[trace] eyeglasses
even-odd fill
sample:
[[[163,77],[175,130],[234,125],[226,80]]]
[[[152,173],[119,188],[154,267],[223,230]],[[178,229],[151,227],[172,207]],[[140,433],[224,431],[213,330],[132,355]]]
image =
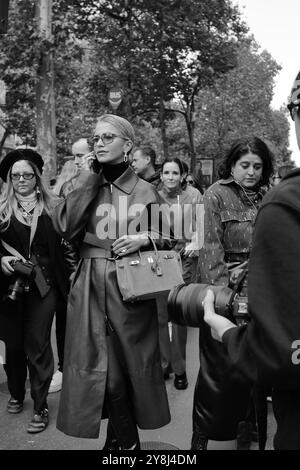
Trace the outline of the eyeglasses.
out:
[[[99,141],[100,138],[102,142],[105,145],[112,143],[115,138],[118,137],[128,141],[125,137],[111,133],[104,133],[99,136],[93,136],[91,140],[92,140],[93,145],[97,144]]]
[[[14,181],[20,180],[20,179],[22,176],[24,180],[30,180],[34,178],[35,176],[35,174],[33,173],[22,173],[24,174],[16,173],[12,173],[11,175],[11,179]]]
[[[297,102],[293,102],[288,104],[287,107],[290,113],[291,118],[294,122],[295,119],[295,116],[296,114],[299,110],[300,105],[300,101],[298,100]]]

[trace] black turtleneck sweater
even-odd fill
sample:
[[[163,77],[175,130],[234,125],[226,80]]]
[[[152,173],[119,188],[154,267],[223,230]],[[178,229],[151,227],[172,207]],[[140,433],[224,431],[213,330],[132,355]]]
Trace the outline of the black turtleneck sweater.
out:
[[[113,182],[117,179],[126,171],[129,166],[129,162],[122,162],[118,164],[105,164],[101,165],[104,177],[109,182]]]

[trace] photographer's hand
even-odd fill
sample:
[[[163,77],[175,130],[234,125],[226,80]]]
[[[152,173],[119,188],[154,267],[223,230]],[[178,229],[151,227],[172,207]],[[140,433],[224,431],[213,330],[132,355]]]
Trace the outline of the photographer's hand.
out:
[[[207,324],[211,327],[211,331],[212,337],[222,343],[222,338],[225,332],[233,327],[236,327],[236,325],[226,318],[222,316],[215,313],[214,304],[215,297],[213,291],[209,288],[203,301],[204,313],[204,319]]]
[[[10,276],[14,273],[14,270],[11,264],[12,261],[16,261],[18,260],[16,257],[12,256],[3,256],[1,259],[1,267],[2,271],[5,275]]]

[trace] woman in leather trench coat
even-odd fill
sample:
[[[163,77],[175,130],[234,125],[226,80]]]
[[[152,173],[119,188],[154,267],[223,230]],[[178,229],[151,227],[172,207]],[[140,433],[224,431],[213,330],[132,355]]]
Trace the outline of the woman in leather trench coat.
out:
[[[99,119],[94,132],[93,142],[95,157],[92,172],[83,171],[78,180],[78,188],[68,194],[64,202],[57,206],[54,215],[54,224],[63,237],[78,244],[80,248],[80,261],[71,288],[68,307],[63,382],[57,422],[58,429],[69,435],[77,437],[98,438],[101,419],[108,416],[108,437],[104,449],[138,449],[140,445],[137,428],[152,429],[163,426],[169,422],[170,417],[166,391],[160,361],[158,338],[158,322],[155,300],[124,302],[118,288],[114,258],[149,248],[150,241],[146,233],[128,234],[128,228],[135,220],[134,204],[143,205],[146,212],[151,205],[158,202],[158,195],[154,187],[137,176],[126,161],[134,143],[134,130],[128,121],[116,115],[103,115]],[[163,241],[156,241],[162,247]]]
[[[0,176],[6,183],[0,199],[0,241],[1,275],[0,337],[4,340],[6,348],[6,362],[4,366],[7,376],[8,389],[11,395],[7,407],[8,412],[14,414],[22,412],[25,395],[25,384],[28,366],[31,392],[34,409],[34,415],[27,428],[28,433],[37,433],[43,431],[48,426],[48,415],[47,396],[53,372],[53,355],[51,345],[51,329],[54,313],[59,300],[66,302],[69,288],[69,277],[76,264],[76,259],[72,265],[72,256],[69,260],[71,264],[66,263],[65,250],[61,237],[55,232],[50,216],[51,210],[57,201],[47,188],[42,178],[43,159],[38,153],[30,149],[17,149],[7,154],[0,164]],[[15,262],[20,260],[23,262],[30,261],[35,264],[35,277],[27,277],[19,273]]]
[[[272,155],[266,144],[257,137],[247,137],[236,140],[227,154],[219,171],[221,178],[204,193],[203,200],[205,213],[204,224],[204,245],[199,254],[200,283],[228,286],[230,279],[230,271],[232,267],[238,268],[248,260],[252,245],[253,230],[258,208],[265,192],[262,187],[268,184],[273,171]],[[192,449],[206,450],[209,440],[218,442],[208,444],[213,447],[223,449],[236,448],[236,442],[238,423],[245,419],[249,402],[250,386],[233,373],[222,345],[211,337],[209,326],[202,320],[200,328],[200,369],[195,390],[193,412],[193,430]]]

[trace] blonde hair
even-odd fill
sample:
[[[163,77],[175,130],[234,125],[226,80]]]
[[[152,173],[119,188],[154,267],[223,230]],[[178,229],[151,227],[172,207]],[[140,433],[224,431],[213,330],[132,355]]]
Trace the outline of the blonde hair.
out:
[[[69,182],[75,178],[78,174],[78,170],[77,166],[73,160],[68,160],[70,161],[65,162],[62,168],[60,173],[57,178],[56,182],[52,190],[53,190],[54,194],[58,195],[59,196],[61,192],[62,187],[65,183]]]
[[[101,122],[105,122],[110,124],[116,128],[122,137],[129,140],[134,144],[135,140],[135,133],[133,128],[129,121],[124,118],[121,117],[113,114],[104,114],[98,118],[97,123]]]
[[[8,173],[7,181],[4,185],[0,198],[0,232],[6,231],[10,223],[11,218],[14,212],[14,208],[17,207],[17,202],[13,186],[11,179],[11,174],[12,166]],[[44,211],[50,216],[53,209],[56,204],[59,200],[56,196],[52,194],[40,172],[37,167],[33,162],[24,159],[31,167],[35,173],[36,181],[36,186],[39,190],[39,193],[37,195],[39,201],[41,212]]]

